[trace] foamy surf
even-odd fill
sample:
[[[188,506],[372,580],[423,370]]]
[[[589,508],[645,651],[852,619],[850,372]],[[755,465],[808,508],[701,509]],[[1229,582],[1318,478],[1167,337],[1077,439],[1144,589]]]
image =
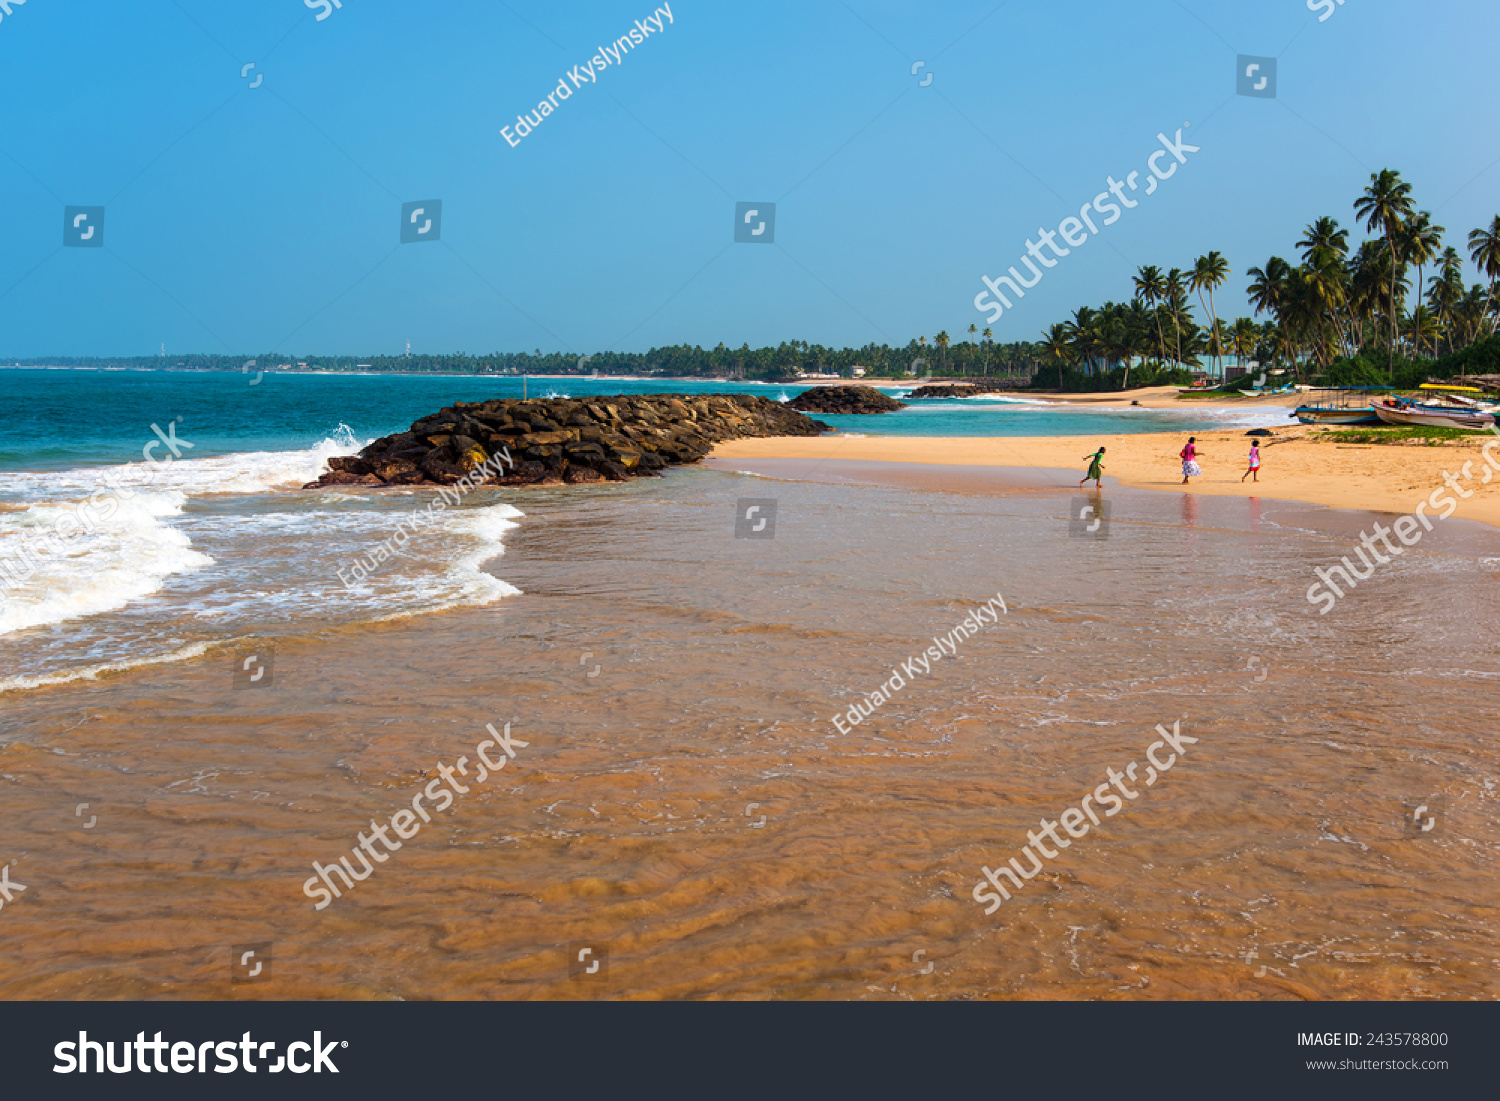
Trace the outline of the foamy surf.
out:
[[[177,490],[135,493],[132,500],[109,502],[115,506],[108,519],[98,519],[88,528],[80,527],[79,511],[66,505],[35,504],[0,518],[0,635],[113,611],[159,591],[168,577],[211,565],[213,559],[192,549],[189,538],[166,521],[180,515],[187,497]]]
[[[482,569],[499,554],[522,512],[495,499],[501,491],[481,488],[435,512],[426,507],[439,496],[427,493],[288,493],[326,471],[329,457],[357,452],[360,442],[347,431],[302,451],[236,453],[204,459],[10,475],[0,496],[0,691],[38,687],[196,656],[232,640],[418,615],[466,605],[486,605],[520,591]],[[368,558],[415,511],[429,520],[354,587],[339,580],[339,566]]]

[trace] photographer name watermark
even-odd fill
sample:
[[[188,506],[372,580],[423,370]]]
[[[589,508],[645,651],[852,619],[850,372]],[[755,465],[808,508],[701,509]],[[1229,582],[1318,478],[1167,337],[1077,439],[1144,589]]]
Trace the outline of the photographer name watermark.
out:
[[[623,58],[640,45],[652,34],[663,33],[666,26],[675,22],[669,4],[665,3],[644,20],[636,20],[632,28],[609,45],[599,47],[597,53],[583,63],[572,67],[546,97],[538,103],[536,110],[517,115],[512,136],[510,124],[501,128],[501,133],[512,149],[537,128],[543,120],[560,108],[560,101],[565,101],[586,85],[597,83],[598,78],[608,67],[621,65]]]
[[[844,724],[845,719],[853,727],[873,716],[876,710],[907,685],[908,679],[929,673],[934,663],[946,656],[956,656],[958,644],[977,634],[983,629],[998,622],[997,605],[1000,614],[1009,614],[1002,596],[998,594],[969,614],[945,636],[933,638],[933,645],[893,670],[891,677],[860,701],[856,701],[843,715],[835,715],[831,720],[843,735],[851,732]]]

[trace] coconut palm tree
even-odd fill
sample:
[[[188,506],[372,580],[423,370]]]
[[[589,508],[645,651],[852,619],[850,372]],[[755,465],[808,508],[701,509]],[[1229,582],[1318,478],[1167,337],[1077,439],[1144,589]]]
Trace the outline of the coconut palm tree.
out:
[[[1431,344],[1435,355],[1436,345],[1442,334],[1442,326],[1427,305],[1418,302],[1411,314],[1406,318],[1404,335],[1419,355],[1425,345]]]
[[[1058,371],[1058,388],[1062,389],[1064,365],[1072,359],[1068,327],[1066,323],[1055,323],[1043,334],[1046,340],[1040,348],[1044,362],[1055,363]]]
[[[1182,364],[1182,323],[1181,316],[1186,307],[1185,297],[1186,293],[1185,275],[1180,269],[1171,268],[1166,277],[1166,303],[1171,313],[1175,332],[1176,348],[1176,363]]]
[[[1471,231],[1468,238],[1471,258],[1490,283],[1485,315],[1488,316],[1493,305],[1497,282],[1500,278],[1500,215],[1495,215],[1488,229],[1482,228]],[[1495,332],[1495,321],[1500,321],[1498,317],[1491,322],[1491,332]]]
[[[1422,211],[1411,216],[1403,226],[1398,244],[1403,262],[1416,265],[1418,269],[1417,301],[1419,305],[1423,297],[1424,267],[1439,255],[1444,227],[1433,224],[1430,212]]]
[[[1344,324],[1339,315],[1340,306],[1347,306],[1347,281],[1348,232],[1340,227],[1334,218],[1323,216],[1308,225],[1297,245],[1302,250],[1307,279],[1318,301],[1323,308],[1345,354],[1352,354],[1357,348],[1358,338],[1351,335],[1349,341],[1355,347],[1347,347],[1344,332]],[[1355,327],[1351,316],[1349,320],[1351,329]]]
[[[1166,355],[1164,338],[1161,326],[1160,315],[1156,311],[1156,306],[1163,301],[1166,291],[1166,282],[1157,266],[1141,266],[1134,278],[1135,294],[1136,298],[1152,310],[1156,323],[1160,359],[1165,361]]]
[[[1455,350],[1453,338],[1457,330],[1455,310],[1464,297],[1465,288],[1462,275],[1462,258],[1455,248],[1450,246],[1445,249],[1436,272],[1434,283],[1429,286],[1427,293],[1428,304],[1448,337],[1447,351],[1450,355]]]
[[[989,359],[993,344],[993,336],[992,331],[988,326],[982,331],[982,335],[986,349],[985,356],[985,361],[983,374],[987,377]]]
[[[1231,349],[1241,368],[1246,368],[1248,359],[1255,349],[1257,330],[1255,322],[1250,317],[1240,317],[1235,321],[1231,331]]]
[[[1380,232],[1384,236],[1392,259],[1388,297],[1389,309],[1388,372],[1393,374],[1394,352],[1398,311],[1396,289],[1398,270],[1401,266],[1396,240],[1398,230],[1413,211],[1410,184],[1402,180],[1398,172],[1388,169],[1371,174],[1371,182],[1354,204],[1356,215],[1364,220],[1366,232]]]
[[[1357,346],[1364,347],[1367,327],[1372,341],[1379,330],[1379,320],[1386,315],[1384,305],[1388,300],[1391,269],[1390,254],[1383,240],[1371,239],[1362,242],[1346,264],[1349,286],[1350,309],[1358,327]]]
[[[1198,293],[1200,301],[1210,319],[1212,336],[1211,345],[1220,342],[1214,297],[1214,291],[1225,283],[1230,272],[1227,262],[1218,251],[1210,251],[1207,255],[1197,258],[1190,280],[1192,289]],[[1208,294],[1208,300],[1204,304],[1203,297],[1205,289]],[[1222,368],[1218,368],[1222,375]]]
[[[1466,343],[1472,343],[1479,338],[1483,331],[1490,312],[1491,302],[1490,294],[1484,286],[1477,283],[1472,285],[1455,308],[1455,315],[1463,329]]]
[[[942,354],[942,362],[944,374],[946,374],[946,350],[951,340],[945,330],[941,330],[934,339],[934,342]]]

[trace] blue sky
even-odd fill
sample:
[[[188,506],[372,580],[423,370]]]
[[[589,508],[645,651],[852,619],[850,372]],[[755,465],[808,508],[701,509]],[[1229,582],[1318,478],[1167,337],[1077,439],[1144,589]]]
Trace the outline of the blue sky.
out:
[[[896,342],[985,322],[973,303],[981,278],[1018,262],[1026,243],[1134,169],[1186,120],[1199,151],[1138,208],[1076,250],[995,324],[997,340],[1030,339],[1077,307],[1127,297],[1138,264],[1185,267],[1209,248],[1224,252],[1234,273],[1218,298],[1222,316],[1244,313],[1245,268],[1292,249],[1304,224],[1324,213],[1353,228],[1352,201],[1375,169],[1399,168],[1455,246],[1500,210],[1500,110],[1491,81],[1500,4],[1470,0],[1418,7],[1396,0],[1348,0],[1324,21],[1301,0],[1139,0],[1110,2],[825,0],[671,4],[673,20],[569,97],[515,148],[499,132],[658,7],[649,0],[446,0],[424,4],[345,0],[324,19],[297,0],[14,0],[0,20],[0,192],[0,356],[280,351],[295,354],[435,352],[642,350],[663,343]],[[62,248],[65,205],[105,206],[104,248]],[[441,199],[441,241],[400,244],[402,203]],[[776,202],[774,243],[734,244],[735,204]],[[1235,94],[1238,54],[1277,58],[1276,98]]]

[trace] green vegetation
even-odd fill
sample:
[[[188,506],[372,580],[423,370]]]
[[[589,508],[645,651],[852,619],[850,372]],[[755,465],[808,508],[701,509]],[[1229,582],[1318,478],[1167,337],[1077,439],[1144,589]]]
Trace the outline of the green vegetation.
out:
[[[1468,233],[1469,257],[1489,283],[1465,287],[1459,251],[1442,245],[1444,227],[1436,225],[1428,212],[1416,210],[1409,184],[1390,168],[1372,174],[1369,185],[1354,203],[1354,211],[1371,237],[1351,250],[1348,231],[1327,215],[1309,224],[1297,244],[1303,261],[1296,267],[1276,256],[1247,272],[1253,279],[1248,291],[1257,314],[1268,314],[1274,323],[1261,363],[1280,362],[1296,369],[1300,379],[1309,368],[1323,375],[1326,384],[1412,386],[1446,370],[1423,357],[1449,357],[1497,332],[1496,291],[1500,278],[1500,214],[1486,227]],[[1417,274],[1415,306],[1406,309],[1412,267]],[[1430,285],[1426,282],[1428,264],[1435,264]]]
[[[369,371],[386,373],[509,375],[615,375],[790,380],[802,371],[853,376],[853,366],[865,366],[869,378],[906,379],[914,375],[939,374],[945,360],[948,376],[1029,378],[1040,363],[1039,351],[1031,343],[994,344],[987,329],[983,341],[949,344],[946,332],[937,334],[938,351],[928,347],[924,336],[901,348],[872,344],[856,349],[834,349],[799,341],[784,342],[777,347],[729,349],[722,344],[711,350],[685,345],[654,348],[645,353],[602,352],[583,357],[574,353],[553,352],[390,356],[307,356],[299,359],[275,352],[253,355],[186,355],[134,357],[57,357],[7,361],[7,365],[163,369],[238,370],[253,357],[259,369],[303,369],[311,371]]]
[[[1166,385],[1190,385],[1192,381],[1191,371],[1156,363],[1149,363],[1129,368],[1121,366],[1094,373],[1078,370],[1063,370],[1057,389],[1064,392],[1095,392],[1116,391]],[[1053,378],[1050,371],[1035,381],[1053,386]]]
[[[1477,433],[1456,428],[1421,426],[1384,426],[1357,426],[1346,428],[1321,428],[1310,434],[1315,438],[1353,444],[1402,444],[1408,441],[1419,441],[1435,446],[1454,440],[1473,439]]]
[[[1500,374],[1500,333],[1476,342],[1461,350],[1440,358],[1434,365],[1434,374],[1445,380],[1480,374]]]

